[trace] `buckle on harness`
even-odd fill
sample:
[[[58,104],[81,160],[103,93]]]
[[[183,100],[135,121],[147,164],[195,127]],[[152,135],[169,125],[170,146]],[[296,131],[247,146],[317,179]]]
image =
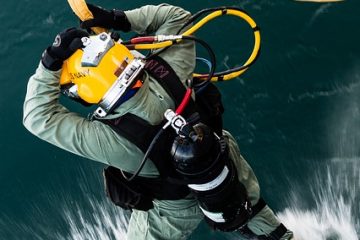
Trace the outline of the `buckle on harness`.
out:
[[[165,118],[169,121],[163,126],[163,129],[165,129],[169,126],[171,125],[172,127],[176,132],[178,134],[180,130],[183,126],[187,124],[186,120],[180,115],[177,115],[173,110],[169,109],[167,109],[164,114]]]

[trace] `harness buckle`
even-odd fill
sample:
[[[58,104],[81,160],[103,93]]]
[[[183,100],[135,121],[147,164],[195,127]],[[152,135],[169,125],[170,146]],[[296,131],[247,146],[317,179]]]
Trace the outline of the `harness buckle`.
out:
[[[169,121],[163,126],[163,129],[165,129],[169,126],[171,125],[172,127],[176,132],[178,134],[180,130],[183,126],[187,124],[186,120],[180,115],[177,115],[173,110],[169,109],[167,109],[164,114],[165,118]]]

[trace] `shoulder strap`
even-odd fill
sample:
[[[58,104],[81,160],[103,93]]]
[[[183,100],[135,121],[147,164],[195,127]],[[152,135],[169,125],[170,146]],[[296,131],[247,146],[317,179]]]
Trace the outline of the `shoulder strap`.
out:
[[[159,56],[155,56],[150,58],[147,62],[145,66],[145,70],[163,87],[168,94],[174,101],[176,107],[179,106],[184,96],[186,91],[185,87],[175,72],[169,64]],[[184,115],[188,117],[195,112],[195,103],[191,100],[185,110]]]
[[[224,109],[221,98],[221,94],[217,87],[213,83],[209,83],[200,93],[196,94],[196,103],[192,100],[190,101],[183,114],[187,118],[191,116],[195,112],[199,112],[201,121],[210,127],[220,136],[222,135],[222,116]],[[186,89],[175,72],[168,63],[158,56],[154,56],[148,60],[145,66],[146,71],[159,82],[159,83],[172,98],[175,102],[176,106],[180,104],[184,96]]]

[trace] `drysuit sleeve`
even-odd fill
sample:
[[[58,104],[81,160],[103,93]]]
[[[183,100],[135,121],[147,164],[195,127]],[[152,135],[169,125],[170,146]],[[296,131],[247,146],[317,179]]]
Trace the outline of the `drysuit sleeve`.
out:
[[[60,71],[49,71],[40,63],[35,73],[28,82],[27,91],[23,108],[23,124],[29,131],[41,139],[46,141],[63,149],[86,158],[107,164],[109,163],[109,157],[106,153],[117,151],[119,155],[119,159],[131,159],[140,157],[133,154],[142,154],[135,151],[129,151],[134,147],[125,139],[120,137],[110,129],[110,127],[97,121],[90,121],[76,113],[70,111],[59,103],[60,88],[59,83]],[[121,166],[125,170],[134,170],[122,160]]]
[[[128,11],[124,11],[131,25],[131,30],[140,34],[153,35],[168,35],[177,34],[178,31],[191,16],[189,12],[179,7],[164,4],[156,6],[150,5]],[[191,77],[195,66],[195,46],[194,42],[188,41],[183,41],[182,43],[172,46],[160,54],[163,59],[169,63],[183,83],[189,78]],[[186,27],[183,31],[187,29]]]

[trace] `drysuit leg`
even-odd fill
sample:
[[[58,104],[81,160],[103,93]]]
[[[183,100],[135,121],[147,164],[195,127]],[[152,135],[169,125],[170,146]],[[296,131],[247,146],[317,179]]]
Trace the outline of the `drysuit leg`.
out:
[[[224,130],[223,135],[228,138],[229,148],[229,156],[234,162],[237,168],[238,177],[240,182],[244,185],[247,190],[249,199],[253,206],[257,203],[260,197],[260,190],[258,181],[253,171],[250,166],[241,155],[239,148],[236,141],[230,133]],[[247,227],[256,235],[261,236],[268,236],[280,225],[280,221],[276,217],[272,210],[266,205],[262,210],[251,219],[248,221]],[[280,239],[283,240],[287,240],[292,238],[293,234],[289,229]]]
[[[193,198],[189,199],[185,199],[173,201],[167,200],[160,201],[155,199],[154,204],[154,208],[146,211],[133,210],[130,220],[127,235],[127,240],[157,240],[161,239],[178,240],[186,240],[196,228],[203,218],[203,215],[198,205],[197,201]]]

